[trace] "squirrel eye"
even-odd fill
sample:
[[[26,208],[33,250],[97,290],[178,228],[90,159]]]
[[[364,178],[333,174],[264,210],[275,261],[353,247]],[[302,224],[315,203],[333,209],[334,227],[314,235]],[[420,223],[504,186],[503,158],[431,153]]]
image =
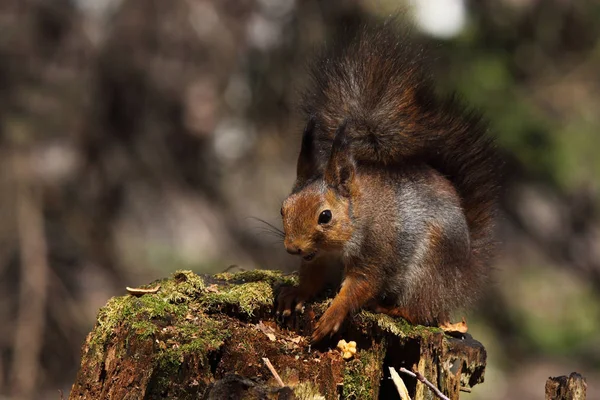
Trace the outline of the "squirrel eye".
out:
[[[283,218],[284,212],[283,211],[283,207],[281,207],[280,212],[280,213]]]
[[[319,216],[318,223],[321,224],[326,224],[331,221],[332,218],[332,214],[330,210],[323,210]]]

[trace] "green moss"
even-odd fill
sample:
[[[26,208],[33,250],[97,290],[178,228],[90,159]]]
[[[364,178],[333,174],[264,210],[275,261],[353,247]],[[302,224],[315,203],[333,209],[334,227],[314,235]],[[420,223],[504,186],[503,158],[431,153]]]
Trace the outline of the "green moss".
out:
[[[302,382],[295,386],[293,390],[295,395],[298,400],[325,400],[325,397],[319,393],[318,388],[311,382]]]
[[[116,328],[122,324],[130,324],[136,331],[140,330],[141,335],[147,337],[156,330],[149,325],[153,325],[150,321],[153,319],[158,319],[173,315],[183,315],[187,308],[170,303],[164,296],[156,294],[148,294],[140,297],[128,296],[115,297],[109,300],[106,306],[100,309],[97,322],[97,326],[90,341],[90,345],[102,347],[114,332]]]
[[[182,303],[186,302],[190,300],[190,297],[187,295],[177,291],[173,291],[167,294],[166,293],[165,298],[169,303],[176,304]]]
[[[158,332],[158,328],[153,322],[142,320],[132,322],[132,327],[134,332],[139,338],[144,339],[151,338]]]
[[[291,285],[298,285],[298,278],[294,275],[284,275],[281,271],[254,269],[256,270],[245,271],[237,273],[222,273],[214,275],[215,278],[231,282],[259,282],[257,281],[267,282],[272,285],[276,283],[279,283]]]
[[[371,348],[367,349],[359,350],[354,359],[345,363],[343,375],[343,392],[342,398],[347,399],[378,399],[380,383],[383,376],[383,363],[387,347],[387,340],[384,339],[374,344]]]
[[[117,327],[123,324],[127,324],[144,339],[150,337],[156,333],[157,327],[153,321],[167,318],[180,317],[188,312],[187,302],[202,292],[205,286],[202,278],[190,271],[177,271],[172,278],[154,282],[144,287],[154,287],[160,284],[160,288],[157,293],[151,293],[138,297],[129,295],[111,298],[106,306],[100,309],[97,321],[97,326],[90,341],[91,346],[98,346],[98,352],[114,332]]]
[[[188,301],[202,293],[203,289],[205,288],[205,284],[202,278],[191,271],[187,270],[178,270],[173,275],[171,279],[162,282],[165,286],[163,291],[167,294],[167,299],[173,303],[179,303]]]
[[[230,332],[224,328],[223,323],[201,315],[192,322],[184,320],[177,321],[173,328],[159,345],[162,350],[156,352],[154,358],[156,387],[152,390],[157,393],[163,393],[165,388],[173,387],[173,380],[177,380],[183,364],[188,364],[193,368],[210,369],[209,358],[211,352],[216,351],[223,345],[225,339],[230,336]]]
[[[230,332],[223,327],[223,323],[209,318],[205,316],[195,318],[194,322],[186,321],[179,321],[173,328],[166,342],[167,348],[162,351],[157,353],[156,358],[157,365],[161,372],[168,375],[177,371],[186,358],[191,357],[199,358],[200,365],[208,368],[207,357],[210,351],[214,351],[220,348],[226,338],[230,336]]]
[[[259,309],[271,307],[274,302],[274,297],[271,285],[267,282],[252,282],[244,284],[222,287],[218,291],[208,293],[201,299],[204,307],[220,309],[224,306],[232,306],[238,308],[242,312],[249,316],[253,316]]]
[[[346,363],[345,366],[343,386],[343,399],[369,399],[376,398],[373,385],[373,366],[378,365],[376,356],[370,351],[359,351],[356,358]]]
[[[441,328],[433,327],[428,327],[420,325],[412,325],[405,320],[400,318],[393,318],[388,315],[370,312],[362,310],[356,317],[367,323],[371,323],[377,326],[385,332],[388,332],[394,335],[402,338],[420,335],[429,332],[433,334],[442,332]]]

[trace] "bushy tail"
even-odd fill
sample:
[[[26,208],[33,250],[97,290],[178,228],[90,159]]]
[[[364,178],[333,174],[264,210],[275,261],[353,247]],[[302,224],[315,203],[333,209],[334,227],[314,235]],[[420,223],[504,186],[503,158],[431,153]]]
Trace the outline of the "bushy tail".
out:
[[[332,142],[336,129],[343,123],[347,123],[347,134],[352,144],[352,152],[357,162],[385,165],[389,168],[406,163],[424,162],[430,165],[448,178],[460,194],[470,231],[474,262],[482,265],[486,263],[493,247],[492,234],[498,188],[497,175],[500,165],[493,141],[486,133],[487,126],[478,115],[464,108],[454,99],[441,100],[436,97],[429,77],[424,66],[424,50],[410,36],[406,29],[398,29],[397,21],[389,20],[383,23],[368,25],[359,30],[349,39],[344,39],[332,48],[326,50],[314,65],[312,71],[312,87],[304,96],[304,109],[314,127],[314,140],[320,142],[322,149]],[[324,151],[320,162],[324,163],[327,155]]]

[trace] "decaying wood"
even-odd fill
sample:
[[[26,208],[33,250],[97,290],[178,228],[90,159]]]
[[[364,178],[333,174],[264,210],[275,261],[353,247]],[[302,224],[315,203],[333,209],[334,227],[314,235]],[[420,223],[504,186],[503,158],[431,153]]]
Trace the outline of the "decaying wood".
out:
[[[586,400],[586,394],[587,384],[585,380],[580,374],[574,372],[567,376],[551,377],[547,380],[545,390],[545,396],[546,400]]]
[[[450,399],[457,400],[461,389],[470,388],[483,381],[486,357],[484,346],[466,334],[458,338],[447,335],[441,329],[413,326],[385,315],[362,311],[349,319],[337,335],[317,347],[309,345],[308,339],[316,321],[327,307],[328,299],[306,305],[304,313],[276,322],[273,313],[274,299],[281,285],[294,283],[295,279],[274,271],[247,271],[242,273],[200,277],[188,271],[179,271],[171,278],[149,284],[148,288],[161,287],[155,292],[138,293],[114,298],[99,312],[97,324],[84,343],[81,367],[69,399],[135,399],[192,398],[209,399],[232,398],[269,399],[362,399],[397,398],[398,393],[389,373],[390,368],[416,370]],[[408,376],[403,380],[413,400],[431,399],[432,392],[414,378]],[[356,354],[347,361],[335,347],[341,339],[356,342]]]

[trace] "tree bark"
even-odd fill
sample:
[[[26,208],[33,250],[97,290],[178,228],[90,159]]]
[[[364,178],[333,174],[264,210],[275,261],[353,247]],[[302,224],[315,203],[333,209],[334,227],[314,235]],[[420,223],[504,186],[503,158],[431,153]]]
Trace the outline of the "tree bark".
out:
[[[451,399],[458,399],[460,390],[467,390],[484,380],[486,353],[482,345],[467,334],[459,338],[448,336],[439,329],[411,325],[384,315],[361,311],[348,320],[337,335],[317,347],[309,345],[308,338],[317,319],[327,307],[327,299],[307,305],[304,312],[280,322],[273,315],[274,300],[281,285],[295,284],[295,277],[283,276],[280,272],[255,270],[234,274],[220,274],[213,276],[199,276],[187,271],[179,271],[171,278],[155,282],[146,287],[158,289],[155,293],[137,293],[111,299],[99,312],[97,324],[84,343],[81,366],[69,399],[199,399],[249,398],[256,399],[360,399],[397,398],[396,388],[389,376],[389,367],[417,370]],[[403,379],[413,400],[433,399],[432,392],[416,379],[403,375]],[[336,346],[341,338],[357,342],[357,351],[352,359],[344,359]],[[275,378],[278,374],[284,386]]]

